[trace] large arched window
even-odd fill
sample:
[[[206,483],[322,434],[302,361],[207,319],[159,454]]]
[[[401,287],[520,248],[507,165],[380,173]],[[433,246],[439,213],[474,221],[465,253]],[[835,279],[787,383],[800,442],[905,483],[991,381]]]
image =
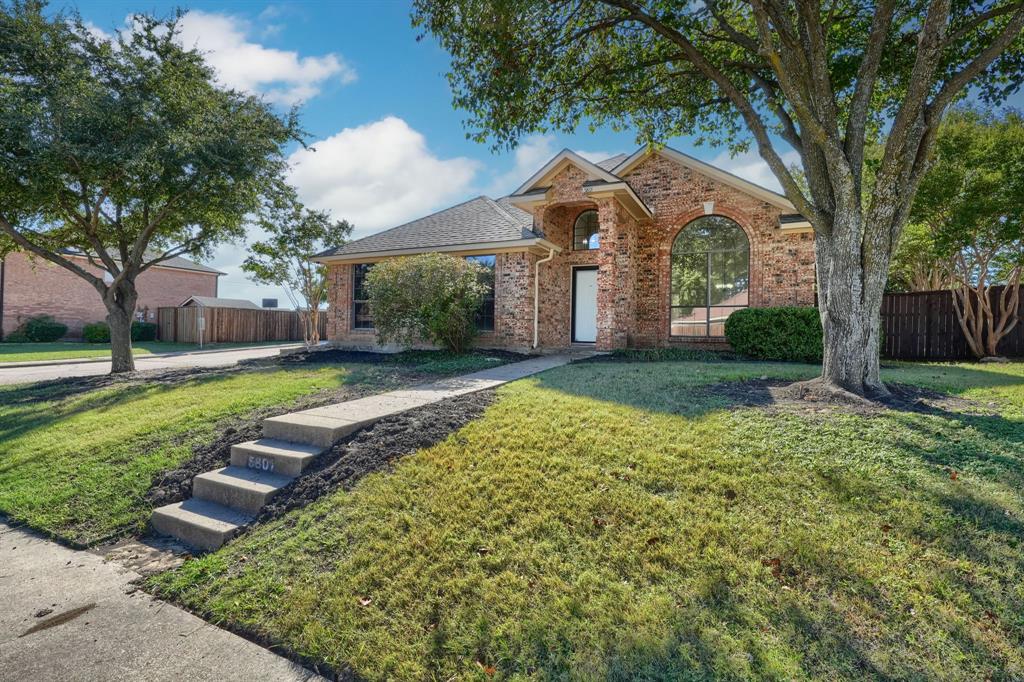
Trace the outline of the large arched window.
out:
[[[673,243],[671,255],[670,334],[674,336],[724,337],[724,322],[733,311],[748,306],[749,272],[749,244],[746,235],[740,226],[724,216],[704,216],[691,222],[680,231]]]

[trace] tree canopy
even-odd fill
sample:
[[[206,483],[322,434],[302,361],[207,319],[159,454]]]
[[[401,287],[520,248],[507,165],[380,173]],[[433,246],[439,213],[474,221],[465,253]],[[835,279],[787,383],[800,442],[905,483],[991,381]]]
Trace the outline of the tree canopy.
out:
[[[132,369],[128,328],[137,297],[134,280],[149,268],[177,255],[208,256],[216,243],[244,236],[247,217],[260,208],[260,198],[284,169],[283,145],[301,137],[295,113],[282,118],[258,98],[220,87],[199,52],[182,48],[176,39],[178,17],[133,16],[131,26],[109,42],[92,34],[77,15],[45,15],[43,3],[29,1],[0,5],[0,230],[7,249],[19,249],[72,271],[95,288],[106,304],[114,342],[114,370]],[[84,255],[100,272],[67,257],[68,250]]]

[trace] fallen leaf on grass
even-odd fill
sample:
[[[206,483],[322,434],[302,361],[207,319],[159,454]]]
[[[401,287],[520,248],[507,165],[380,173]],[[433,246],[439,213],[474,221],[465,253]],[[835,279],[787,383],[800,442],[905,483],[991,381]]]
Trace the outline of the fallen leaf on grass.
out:
[[[372,598],[369,597],[359,598],[359,602],[361,606],[365,607],[369,606],[372,602]]]

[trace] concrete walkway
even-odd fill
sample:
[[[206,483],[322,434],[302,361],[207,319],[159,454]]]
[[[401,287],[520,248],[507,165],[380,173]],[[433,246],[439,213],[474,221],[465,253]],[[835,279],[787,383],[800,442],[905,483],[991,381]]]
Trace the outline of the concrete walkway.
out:
[[[162,355],[139,355],[135,357],[136,369],[140,371],[169,368],[210,367],[233,365],[242,360],[276,356],[284,349],[299,347],[293,344],[237,349],[230,349]],[[110,372],[110,360],[104,360],[100,362],[69,362],[53,365],[10,367],[0,364],[0,384],[13,384],[57,379],[70,377],[104,375]]]
[[[181,680],[239,681],[266,680],[300,681],[325,679],[242,638],[214,626],[178,608],[135,590],[129,583],[140,576],[89,552],[71,550],[31,533],[0,523],[0,678],[6,681],[39,680],[143,680],[150,682]]]
[[[332,405],[295,412],[266,419],[262,423],[263,439],[232,445],[230,465],[193,477],[192,498],[154,509],[151,524],[155,530],[197,548],[215,550],[242,531],[268,502],[311,464],[315,457],[343,438],[382,419],[447,399],[491,388],[566,364],[591,352],[536,357],[485,370]]]

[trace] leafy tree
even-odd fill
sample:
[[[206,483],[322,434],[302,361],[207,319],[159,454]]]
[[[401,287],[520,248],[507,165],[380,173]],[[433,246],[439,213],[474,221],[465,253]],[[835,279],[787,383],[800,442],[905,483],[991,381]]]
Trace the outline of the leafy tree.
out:
[[[992,0],[979,2],[868,0],[712,0],[690,3],[671,0],[572,0],[555,4],[544,0],[415,0],[413,22],[438,38],[452,57],[449,77],[456,106],[466,110],[475,140],[492,139],[495,146],[512,146],[525,134],[552,128],[570,132],[582,123],[636,129],[639,141],[651,144],[683,134],[739,151],[753,142],[795,206],[814,226],[820,309],[824,339],[821,391],[886,394],[879,376],[879,312],[892,250],[898,241],[944,112],[970,87],[975,97],[998,103],[1020,86],[1024,56],[1024,1]],[[887,133],[871,186],[865,185],[864,145],[878,140]],[[782,160],[786,145],[799,153],[805,188]]]
[[[972,351],[977,357],[997,355],[998,343],[1018,324],[1021,276],[1024,265],[1024,118],[1014,111],[1000,116],[971,109],[957,109],[949,116],[939,132],[932,165],[923,179],[913,206],[913,219],[925,226],[936,251],[945,258],[954,281],[953,298],[959,322]],[[990,288],[998,284],[1006,285],[997,297]]]
[[[430,253],[403,258],[388,259],[375,264],[367,274],[366,283],[376,333],[381,343],[396,342],[410,346],[425,341],[459,353],[469,348],[476,333],[474,318],[488,290],[485,282],[488,275],[483,266],[465,259],[441,253]]]
[[[6,245],[68,269],[94,287],[106,306],[112,345],[112,372],[133,371],[130,327],[137,300],[136,278],[148,269],[178,255],[207,257],[215,244],[243,236],[246,216],[260,207],[260,197],[284,168],[283,145],[300,137],[294,112],[282,119],[259,99],[216,86],[212,72],[197,52],[183,49],[176,43],[177,17],[164,20],[144,15],[133,16],[133,27],[110,42],[91,35],[78,16],[44,15],[44,4],[33,1],[0,4],[0,232]],[[69,250],[85,255],[93,266],[109,274],[108,280],[67,255]]]
[[[952,273],[948,256],[940,251],[934,235],[927,225],[911,222],[904,229],[897,247],[893,253],[888,282],[888,290],[896,292],[914,292],[943,290],[952,286]]]
[[[321,306],[326,303],[328,285],[326,267],[311,260],[314,254],[329,248],[341,246],[352,232],[353,226],[344,220],[333,222],[328,212],[307,209],[297,199],[292,188],[284,188],[261,218],[258,224],[267,235],[267,239],[253,243],[250,248],[252,253],[244,262],[242,267],[255,281],[282,286],[292,304],[303,318],[305,344],[313,345],[319,344],[319,319]]]

